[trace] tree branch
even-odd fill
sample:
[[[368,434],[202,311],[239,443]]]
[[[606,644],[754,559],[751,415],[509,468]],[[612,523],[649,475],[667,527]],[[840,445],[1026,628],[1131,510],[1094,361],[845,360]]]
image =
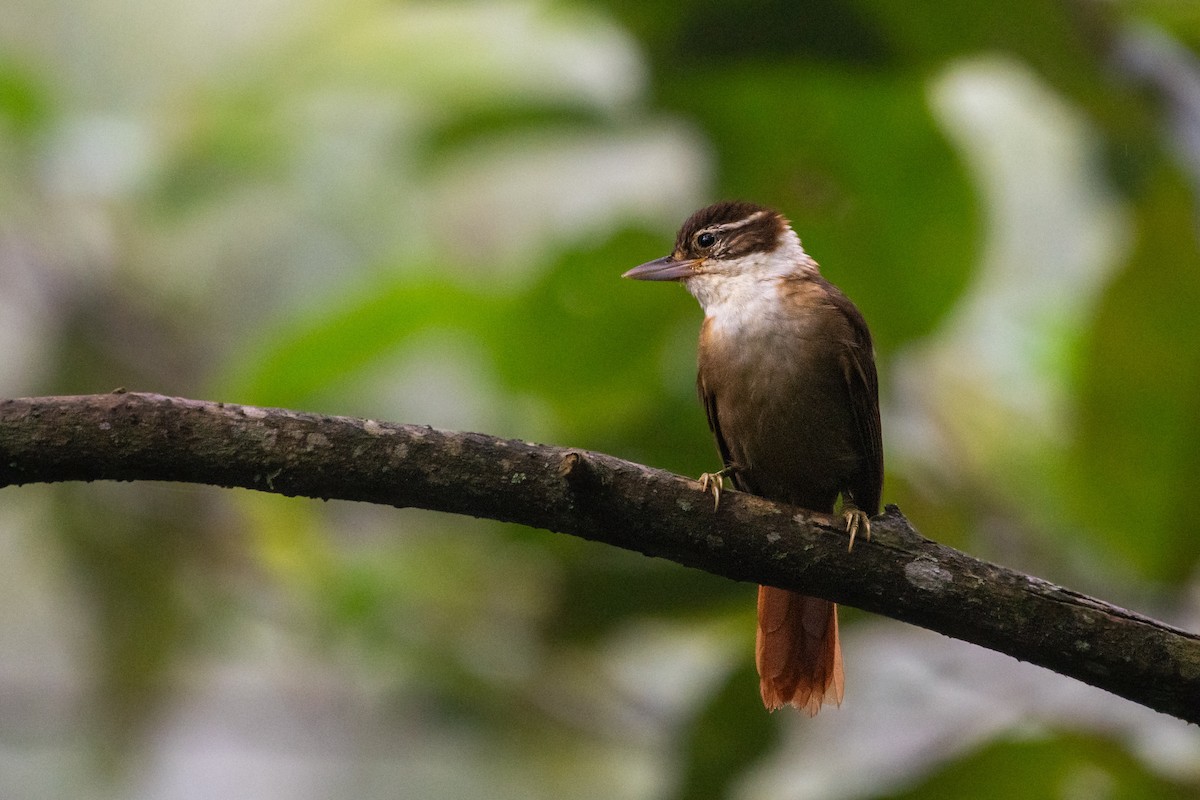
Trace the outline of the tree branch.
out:
[[[1200,636],[1020,573],[976,559],[920,536],[893,505],[872,523],[873,538],[847,552],[845,534],[788,506],[737,492],[724,492],[718,511],[694,481],[602,454],[415,426],[131,393],[0,400],[0,486],[73,480],[164,480],[247,488],[293,496],[342,499],[421,508],[520,523],[618,546],[732,578],[794,589],[911,623],[1037,664],[1190,722],[1200,722]]]

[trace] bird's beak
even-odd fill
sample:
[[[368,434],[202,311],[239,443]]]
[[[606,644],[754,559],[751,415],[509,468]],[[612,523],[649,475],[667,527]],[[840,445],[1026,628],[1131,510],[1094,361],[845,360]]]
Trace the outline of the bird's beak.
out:
[[[640,265],[624,273],[622,277],[637,280],[660,281],[678,280],[692,276],[696,273],[696,269],[700,263],[700,259],[677,259],[673,256],[666,256]]]

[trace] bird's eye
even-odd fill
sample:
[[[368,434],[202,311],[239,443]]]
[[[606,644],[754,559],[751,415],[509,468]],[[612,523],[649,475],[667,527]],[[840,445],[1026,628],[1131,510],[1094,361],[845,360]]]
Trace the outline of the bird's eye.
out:
[[[708,248],[713,246],[716,241],[716,235],[710,232],[703,232],[696,237],[696,244],[702,248]]]

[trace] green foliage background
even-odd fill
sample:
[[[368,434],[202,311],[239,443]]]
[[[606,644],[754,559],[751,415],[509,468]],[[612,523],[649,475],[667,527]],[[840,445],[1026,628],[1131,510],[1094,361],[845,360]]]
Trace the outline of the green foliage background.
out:
[[[516,2],[9,0],[0,30],[0,395],[86,393],[126,388],[462,428],[605,451],[690,475],[712,468],[715,456],[692,388],[698,308],[683,291],[619,281],[624,269],[664,253],[685,214],[719,197],[753,199],[785,210],[827,275],[860,304],[876,336],[884,394],[887,499],[936,539],[1184,625],[1200,625],[1193,499],[1200,462],[1200,288],[1195,198],[1200,179],[1200,5],[1170,0],[945,3],[866,0],[716,2]],[[845,613],[847,703],[812,720],[761,712],[752,667],[753,587],[555,535],[481,521],[188,487],[95,485],[4,489],[0,502],[0,796],[323,797],[1188,797],[1200,792],[1200,735],[1167,718],[1002,657],[854,612]]]

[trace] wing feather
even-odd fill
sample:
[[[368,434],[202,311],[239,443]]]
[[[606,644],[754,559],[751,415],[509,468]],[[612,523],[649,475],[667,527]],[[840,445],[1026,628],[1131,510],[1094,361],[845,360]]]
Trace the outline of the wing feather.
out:
[[[872,516],[879,513],[883,479],[883,451],[878,399],[878,379],[871,336],[865,321],[858,309],[836,288],[831,294],[832,300],[849,322],[853,338],[847,342],[840,356],[842,370],[862,456],[862,466],[852,478],[849,493],[859,509]]]

